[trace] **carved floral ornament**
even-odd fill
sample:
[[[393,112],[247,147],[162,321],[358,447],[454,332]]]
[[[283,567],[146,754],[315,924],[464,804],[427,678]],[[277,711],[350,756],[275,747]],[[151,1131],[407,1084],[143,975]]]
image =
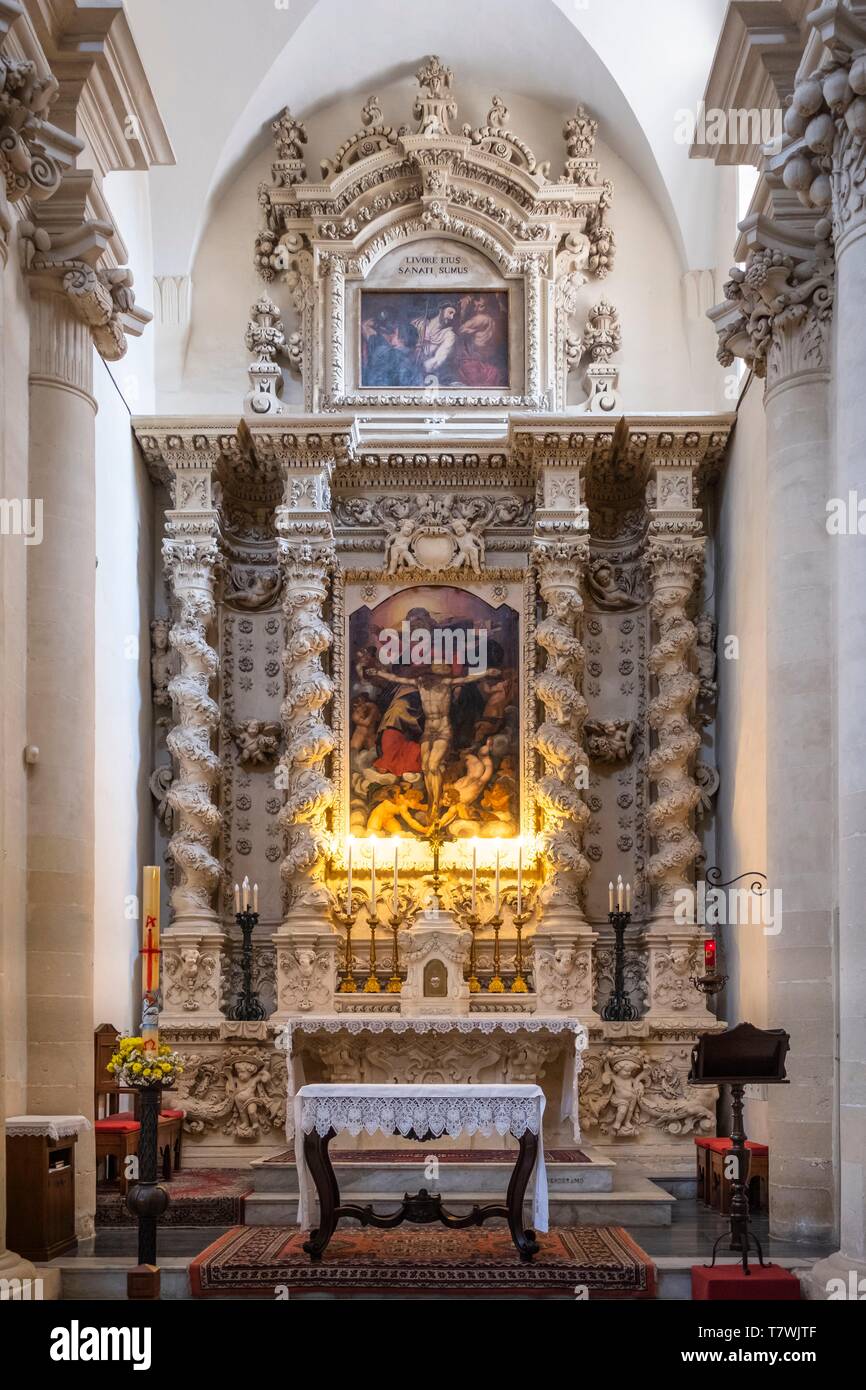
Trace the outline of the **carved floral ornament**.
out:
[[[35,63],[0,55],[0,163],[6,200],[13,204],[25,197],[39,203],[50,197],[59,186],[63,170],[71,164],[79,144],[52,126],[47,119],[48,111],[59,93],[59,84],[52,75],[40,76]],[[0,235],[7,236],[11,224],[4,200],[0,197]]]

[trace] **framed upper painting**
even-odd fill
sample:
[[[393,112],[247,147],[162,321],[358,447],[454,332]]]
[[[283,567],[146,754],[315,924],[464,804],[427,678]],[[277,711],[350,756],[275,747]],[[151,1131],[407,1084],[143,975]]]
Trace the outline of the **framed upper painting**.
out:
[[[506,289],[453,290],[363,289],[361,295],[360,324],[360,384],[363,388],[416,389],[508,390],[510,386],[509,359],[509,295]]]

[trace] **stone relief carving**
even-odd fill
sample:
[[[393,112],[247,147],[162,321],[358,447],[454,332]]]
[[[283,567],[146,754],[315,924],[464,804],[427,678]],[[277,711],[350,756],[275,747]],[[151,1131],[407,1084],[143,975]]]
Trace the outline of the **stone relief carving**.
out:
[[[330,1005],[336,984],[336,977],[333,952],[308,947],[278,947],[278,973],[280,981],[278,1000],[279,1007],[294,1012],[307,1012],[326,1009]]]
[[[217,990],[214,977],[217,972],[217,962],[212,954],[206,953],[193,944],[176,950],[170,949],[164,950],[163,957],[165,968],[165,1007],[171,1010],[181,1009],[191,1013],[216,1002]]]
[[[560,1011],[578,1011],[583,1008],[591,1008],[592,978],[589,951],[570,946],[553,949],[543,948],[536,942],[533,953],[536,991],[543,1008]]]
[[[623,762],[629,759],[633,751],[636,726],[634,720],[587,720],[584,727],[587,749],[590,759],[600,762]]]
[[[173,818],[169,795],[174,779],[173,770],[171,764],[163,764],[154,769],[149,779],[149,788],[156,804],[156,812],[158,821],[165,827],[166,832],[170,835],[172,830]]]
[[[636,566],[619,565],[606,558],[598,558],[589,565],[586,576],[587,591],[596,607],[606,611],[627,610],[639,606],[642,597],[639,588],[639,574]]]
[[[7,202],[15,204],[25,197],[36,203],[49,199],[59,186],[64,170],[74,162],[78,142],[69,141],[47,121],[48,113],[59,93],[59,83],[52,74],[40,75],[35,61],[14,59],[3,53],[0,57],[0,202],[0,233],[5,239],[12,227]]]
[[[268,608],[278,599],[282,582],[282,577],[277,565],[232,564],[227,567],[227,583],[223,601],[229,607],[243,611],[256,611]]]
[[[639,1046],[619,1045],[607,1048],[601,1056],[592,1055],[586,1059],[580,1079],[580,1126],[617,1138],[637,1137],[643,1128],[657,1128],[669,1134],[708,1133],[715,1127],[715,1116],[711,1107],[712,1088],[693,1088],[686,1085],[689,1052],[686,1048],[672,1049],[660,1055],[653,1055]]]
[[[275,761],[278,754],[281,728],[278,723],[257,719],[253,719],[234,725],[233,736],[238,752],[238,760],[242,765],[260,767],[269,765]]]
[[[170,706],[171,700],[168,690],[168,686],[171,675],[171,650],[169,638],[171,624],[168,618],[156,618],[150,622],[151,644],[151,673],[153,702],[160,706]]]
[[[284,1128],[286,1085],[284,1058],[264,1048],[230,1047],[217,1053],[185,1055],[184,1060],[185,1071],[180,1080],[178,1104],[185,1109],[184,1129],[199,1135],[208,1130],[216,1130],[240,1140],[254,1140]]]

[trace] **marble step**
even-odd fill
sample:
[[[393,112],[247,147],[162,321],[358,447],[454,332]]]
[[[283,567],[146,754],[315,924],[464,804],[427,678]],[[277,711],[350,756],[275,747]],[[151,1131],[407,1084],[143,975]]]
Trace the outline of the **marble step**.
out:
[[[406,1188],[423,1186],[448,1194],[463,1192],[504,1193],[515,1157],[495,1151],[496,1156],[484,1156],[482,1151],[461,1151],[460,1158],[440,1156],[436,1182],[424,1175],[428,1154],[437,1151],[421,1149],[413,1153],[411,1149],[372,1151],[367,1157],[362,1150],[353,1151],[350,1157],[332,1149],[331,1155],[341,1192],[354,1194],[360,1192],[401,1197]],[[546,1155],[549,1191],[554,1192],[610,1192],[616,1167],[614,1161],[598,1156],[584,1144],[580,1150],[554,1150]],[[255,1161],[249,1164],[255,1192],[298,1194],[296,1169],[293,1157],[288,1153]],[[381,1162],[383,1152],[389,1156]]]
[[[675,1198],[648,1179],[640,1176],[616,1173],[612,1190],[604,1191],[549,1190],[549,1219],[551,1225],[614,1224],[628,1227],[669,1226]],[[288,1191],[256,1191],[245,1199],[245,1225],[275,1225],[294,1224],[297,1220],[297,1198]],[[474,1203],[484,1203],[504,1197],[507,1175],[503,1174],[503,1185],[497,1190],[466,1188],[448,1193],[447,1204],[449,1210],[458,1213],[468,1211]],[[397,1183],[389,1193],[359,1189],[341,1190],[341,1196],[354,1203],[373,1203],[379,1211],[387,1212],[391,1203],[400,1201],[408,1186]],[[426,1185],[429,1191],[443,1190],[418,1179],[407,1188],[413,1192]],[[531,1222],[531,1199],[527,1196],[526,1221]]]

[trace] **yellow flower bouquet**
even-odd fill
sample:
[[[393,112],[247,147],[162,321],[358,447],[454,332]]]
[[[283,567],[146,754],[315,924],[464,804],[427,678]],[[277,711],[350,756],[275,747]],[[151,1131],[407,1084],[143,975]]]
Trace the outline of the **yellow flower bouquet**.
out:
[[[116,1048],[106,1069],[122,1087],[145,1087],[158,1084],[168,1087],[173,1086],[184,1069],[181,1063],[181,1055],[164,1044],[155,1049],[145,1050],[141,1036],[118,1036]]]

